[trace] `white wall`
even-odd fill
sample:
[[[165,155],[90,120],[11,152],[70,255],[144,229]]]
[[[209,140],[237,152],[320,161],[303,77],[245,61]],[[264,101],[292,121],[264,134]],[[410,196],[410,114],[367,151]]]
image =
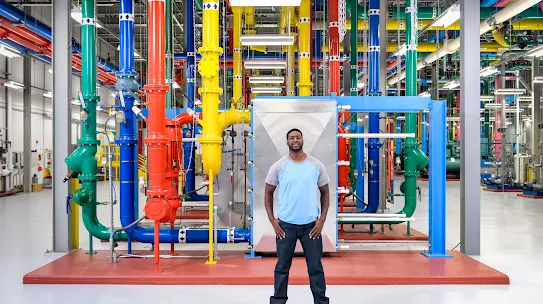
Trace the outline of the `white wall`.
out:
[[[33,58],[32,65],[31,88],[32,92],[31,99],[32,149],[42,153],[42,160],[44,151],[53,149],[52,122],[52,109],[54,98],[50,99],[43,96],[44,92],[52,91],[52,74],[48,72],[51,66]],[[24,152],[23,101],[23,91],[2,86],[0,88],[0,128],[6,128],[5,110],[6,112],[5,90],[8,89],[7,98],[12,104],[11,138],[13,152]],[[7,79],[23,83],[23,58],[8,59],[8,72]],[[72,105],[72,136],[71,141],[75,146],[80,136],[79,124],[80,114],[80,107]],[[97,88],[97,93],[100,97],[100,104],[106,106],[115,104],[115,98],[111,96],[112,91],[103,87]],[[72,98],[76,99],[80,90],[80,83],[81,79],[77,76],[73,76],[72,81]],[[99,112],[97,118],[98,129],[103,132],[103,125],[108,117],[107,113]],[[0,78],[6,70],[5,57],[0,55]],[[108,124],[109,129],[115,129],[115,120],[111,119]],[[43,171],[37,172],[40,182],[43,175]],[[5,139],[6,130],[2,130],[3,138]]]

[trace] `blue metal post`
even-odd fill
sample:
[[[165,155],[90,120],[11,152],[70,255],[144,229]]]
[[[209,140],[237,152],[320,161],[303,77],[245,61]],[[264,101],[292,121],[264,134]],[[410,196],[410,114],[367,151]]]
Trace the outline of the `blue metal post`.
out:
[[[427,154],[427,125],[426,123],[427,119],[427,115],[424,111],[422,114],[421,138],[422,144],[422,152],[425,154]]]
[[[400,139],[396,139],[396,145],[395,143],[396,151],[396,155],[400,155],[401,154],[402,146],[402,140]],[[396,133],[402,133],[401,130],[401,123],[400,121],[396,119]],[[395,117],[397,118],[397,114]]]
[[[365,184],[364,179],[365,157],[364,138],[356,139],[356,148],[357,154],[356,152],[357,157],[356,164],[357,175],[356,188],[356,194],[361,200],[365,200],[365,191],[364,186]],[[364,204],[357,199],[356,202],[356,209],[360,210],[364,210],[365,208]],[[364,126],[360,124],[357,126],[356,133],[364,133]]]
[[[429,170],[431,173],[429,176],[429,238],[430,246],[429,251],[422,253],[429,258],[448,258],[453,257],[446,252],[446,172],[446,114],[446,102],[439,100],[431,102],[432,108],[430,112],[430,157]]]
[[[187,23],[186,27],[187,49],[187,67],[188,71],[187,82],[187,95],[189,99],[187,102],[187,108],[194,108],[195,92],[195,76],[196,68],[195,61],[196,55],[194,47],[194,0],[186,0],[186,9]],[[185,192],[190,196],[191,200],[198,201],[206,201],[210,199],[207,195],[200,195],[196,193],[196,187],[195,183],[196,176],[195,167],[196,143],[192,142],[183,143],[183,166],[186,170],[185,177]],[[184,137],[193,138],[196,125],[192,124],[183,131]]]
[[[379,29],[380,25],[379,20],[380,0],[370,0],[369,5],[369,17],[370,27],[369,32],[370,36],[369,43],[369,87],[368,94],[371,96],[380,96],[379,83],[379,75],[380,65],[379,58],[380,54],[379,45]],[[381,146],[379,139],[373,138],[368,139],[368,173],[369,177],[368,182],[368,205],[364,212],[369,213],[374,213],[378,210],[379,204],[379,194],[380,190],[379,183],[379,169],[380,155],[379,150]],[[369,113],[369,133],[379,133],[379,113]]]

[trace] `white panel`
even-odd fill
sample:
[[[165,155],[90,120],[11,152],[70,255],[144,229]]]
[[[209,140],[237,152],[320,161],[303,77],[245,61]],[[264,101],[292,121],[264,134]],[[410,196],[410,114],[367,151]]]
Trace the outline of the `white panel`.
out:
[[[23,125],[23,112],[21,111],[17,111],[13,110],[12,113],[13,120],[11,123],[12,133],[12,138],[10,139],[12,143],[12,151],[15,152],[23,152],[24,150],[23,136],[24,132]]]
[[[46,119],[43,119],[43,146],[44,150],[47,149],[52,150],[53,148],[52,124],[52,119],[48,118],[44,118]]]

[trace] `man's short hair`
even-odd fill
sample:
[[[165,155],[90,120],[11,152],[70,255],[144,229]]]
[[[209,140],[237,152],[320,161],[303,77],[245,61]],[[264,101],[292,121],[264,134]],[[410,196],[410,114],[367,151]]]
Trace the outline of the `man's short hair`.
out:
[[[295,132],[299,132],[302,136],[303,138],[303,134],[299,129],[295,128],[290,129],[287,133],[286,136],[286,137],[288,140],[290,133]]]

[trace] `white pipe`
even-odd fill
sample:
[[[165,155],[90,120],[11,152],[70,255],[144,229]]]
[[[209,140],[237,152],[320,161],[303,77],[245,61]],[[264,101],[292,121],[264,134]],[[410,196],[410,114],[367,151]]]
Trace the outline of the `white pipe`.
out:
[[[197,142],[198,140],[198,138],[184,138],[183,137],[182,142]]]
[[[397,217],[401,217],[405,218],[407,216],[404,214],[376,214],[356,213],[338,213],[338,217],[341,218],[347,218],[351,217],[362,218],[384,218]]]
[[[521,1],[514,2],[497,12],[487,19],[482,21],[480,24],[480,36],[493,28],[495,24],[499,24],[504,22],[515,16],[534,5],[540,2],[542,0],[519,0]],[[460,43],[461,37],[456,37],[458,38],[449,41],[441,48],[430,54],[417,63],[417,71],[441,58],[446,55],[456,52],[460,47]],[[388,85],[391,86],[395,84],[399,81],[405,78],[406,74],[405,70],[398,75],[389,78]]]
[[[415,137],[415,133],[340,133],[337,137],[346,138],[397,138],[402,138]]]
[[[519,96],[515,96],[516,98],[516,131],[515,129],[516,145],[515,147],[516,151],[516,166],[515,179],[515,183],[518,184],[519,183],[520,169],[520,156],[519,158],[520,151],[519,147],[520,143],[520,136],[519,138],[520,130],[520,123],[519,102],[520,104]],[[518,69],[515,73],[517,77],[516,86],[516,88],[519,88],[519,72]]]
[[[193,201],[189,202],[188,201],[186,202],[182,202],[181,207],[208,207],[209,203],[208,201],[196,201],[198,202]]]

